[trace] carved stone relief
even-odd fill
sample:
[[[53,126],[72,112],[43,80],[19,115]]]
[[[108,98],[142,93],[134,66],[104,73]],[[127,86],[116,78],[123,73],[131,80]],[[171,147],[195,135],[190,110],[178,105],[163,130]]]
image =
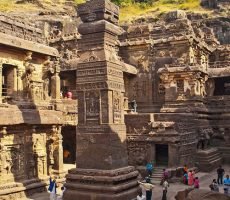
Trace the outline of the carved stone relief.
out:
[[[116,91],[114,91],[113,94],[113,105],[114,119],[114,123],[121,123],[121,104],[122,106],[121,101],[121,97],[120,92]]]
[[[33,149],[35,157],[36,168],[37,176],[39,177],[43,177],[41,176],[47,175],[47,161],[46,144],[46,134],[44,133],[37,133],[32,135],[33,141]]]
[[[142,142],[128,142],[128,153],[129,163],[130,165],[139,166],[145,166],[147,162],[148,158],[147,159],[147,154],[149,147],[148,143]]]
[[[90,92],[85,92],[85,96],[86,110],[86,119],[87,123],[91,123],[89,122],[94,121],[96,120],[97,121],[99,120],[100,100],[100,95],[99,91],[88,91]]]

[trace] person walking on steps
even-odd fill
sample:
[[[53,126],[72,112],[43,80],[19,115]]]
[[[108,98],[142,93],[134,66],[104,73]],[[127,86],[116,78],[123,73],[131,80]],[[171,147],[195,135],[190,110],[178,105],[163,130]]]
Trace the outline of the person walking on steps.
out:
[[[147,162],[146,169],[147,173],[148,171],[148,176],[152,176],[153,169],[153,165],[150,161],[148,164]]]

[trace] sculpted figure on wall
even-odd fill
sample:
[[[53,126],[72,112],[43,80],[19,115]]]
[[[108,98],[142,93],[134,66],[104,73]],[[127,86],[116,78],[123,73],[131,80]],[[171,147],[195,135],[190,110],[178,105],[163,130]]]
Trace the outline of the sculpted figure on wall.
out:
[[[207,96],[213,96],[215,88],[215,83],[214,79],[208,79],[208,81],[206,83],[206,88]]]
[[[3,174],[7,174],[11,173],[11,169],[13,165],[12,159],[10,153],[5,145],[1,144],[0,145],[0,172]]]
[[[60,97],[60,90],[59,92],[57,91],[61,89],[60,88],[58,89],[56,88],[60,87],[60,80],[59,73],[60,73],[59,60],[51,61],[50,61],[48,57],[47,60],[44,64],[43,62],[44,67],[43,72],[43,100],[48,100],[52,98],[56,98]]]
[[[49,140],[48,145],[48,157],[49,161],[48,159],[50,166],[51,164],[51,169],[53,164],[54,166],[54,139],[56,139],[52,136]]]
[[[46,100],[50,98],[50,79],[48,77],[44,80],[43,85],[43,96],[44,100]]]
[[[46,172],[47,167],[46,152],[46,148],[44,142],[44,134],[35,134],[35,136],[33,140],[34,142],[34,146],[33,144],[35,158],[36,168],[37,176],[43,176],[47,174]]]
[[[189,50],[189,63],[190,65],[194,65],[195,63],[195,56],[194,51],[192,47],[190,47]]]
[[[207,149],[210,145],[210,133],[212,133],[212,130],[210,129],[205,128],[201,128],[200,130],[199,128],[198,140],[197,149],[203,149],[201,150]]]
[[[206,94],[205,81],[201,79],[200,82],[200,93],[202,97],[206,96],[207,92]]]
[[[89,116],[95,116],[99,115],[99,95],[95,90],[94,92],[92,91],[90,92],[86,92],[86,115]]]

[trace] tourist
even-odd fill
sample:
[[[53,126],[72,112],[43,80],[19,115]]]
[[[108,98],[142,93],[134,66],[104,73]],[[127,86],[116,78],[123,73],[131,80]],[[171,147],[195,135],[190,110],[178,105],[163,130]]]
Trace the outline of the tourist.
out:
[[[66,189],[63,185],[61,188],[61,193],[59,197],[58,196],[57,200],[63,200],[63,196]]]
[[[193,174],[191,169],[188,174],[188,185],[191,186],[192,186],[194,182],[194,179]]]
[[[163,178],[164,180],[168,180],[168,171],[165,169],[163,169]]]
[[[153,169],[153,165],[150,161],[148,164],[147,162],[146,169],[147,171],[149,176],[152,176]]]
[[[226,195],[230,195],[230,180],[229,175],[226,175],[226,178],[224,178],[224,192]]]
[[[184,174],[187,173],[188,173],[188,169],[187,165],[184,165],[183,170]]]
[[[163,173],[162,178],[160,185],[162,185],[165,180],[168,180],[168,173],[166,169],[163,169]]]
[[[194,188],[199,189],[199,178],[197,177],[195,177],[194,182]]]
[[[138,183],[143,186],[146,192],[146,200],[151,200],[152,196],[152,190],[154,187],[153,183],[152,185],[149,177],[148,179],[147,177],[146,182],[147,183],[143,183],[139,181]]]
[[[188,173],[186,171],[183,176],[183,183],[186,185],[188,185]]]
[[[72,96],[73,96],[71,91],[68,91],[66,94],[67,99],[72,100]]]
[[[50,193],[50,200],[56,200],[56,199],[57,195],[56,197],[57,190],[56,192],[57,186],[55,177],[52,181],[52,179],[50,176],[49,182],[49,186],[48,190]]]
[[[146,200],[146,198],[143,194],[141,190],[137,197],[137,200]]]
[[[67,162],[67,164],[70,160],[70,151],[66,149],[65,148],[63,152],[64,162]]]
[[[210,189],[213,191],[219,192],[219,189],[216,179],[213,179],[212,183],[209,185]]]
[[[163,183],[163,191],[162,200],[167,200],[167,192],[169,185],[168,180],[167,182],[167,178]]]
[[[221,164],[217,170],[217,175],[218,175],[217,179],[217,183],[219,184],[223,184],[223,178],[225,171],[222,167]]]

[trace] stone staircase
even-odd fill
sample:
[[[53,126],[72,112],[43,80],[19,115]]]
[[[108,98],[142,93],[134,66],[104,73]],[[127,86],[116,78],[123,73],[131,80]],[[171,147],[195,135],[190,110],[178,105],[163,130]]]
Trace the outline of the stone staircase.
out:
[[[216,148],[212,148],[205,150],[201,150],[196,153],[196,161],[199,169],[204,172],[208,172],[216,168],[221,164],[222,160],[222,156],[218,149]]]
[[[160,167],[154,167],[153,173],[151,177],[151,183],[158,185],[160,184],[162,177],[163,173],[163,169],[168,167],[162,167],[164,166]]]

